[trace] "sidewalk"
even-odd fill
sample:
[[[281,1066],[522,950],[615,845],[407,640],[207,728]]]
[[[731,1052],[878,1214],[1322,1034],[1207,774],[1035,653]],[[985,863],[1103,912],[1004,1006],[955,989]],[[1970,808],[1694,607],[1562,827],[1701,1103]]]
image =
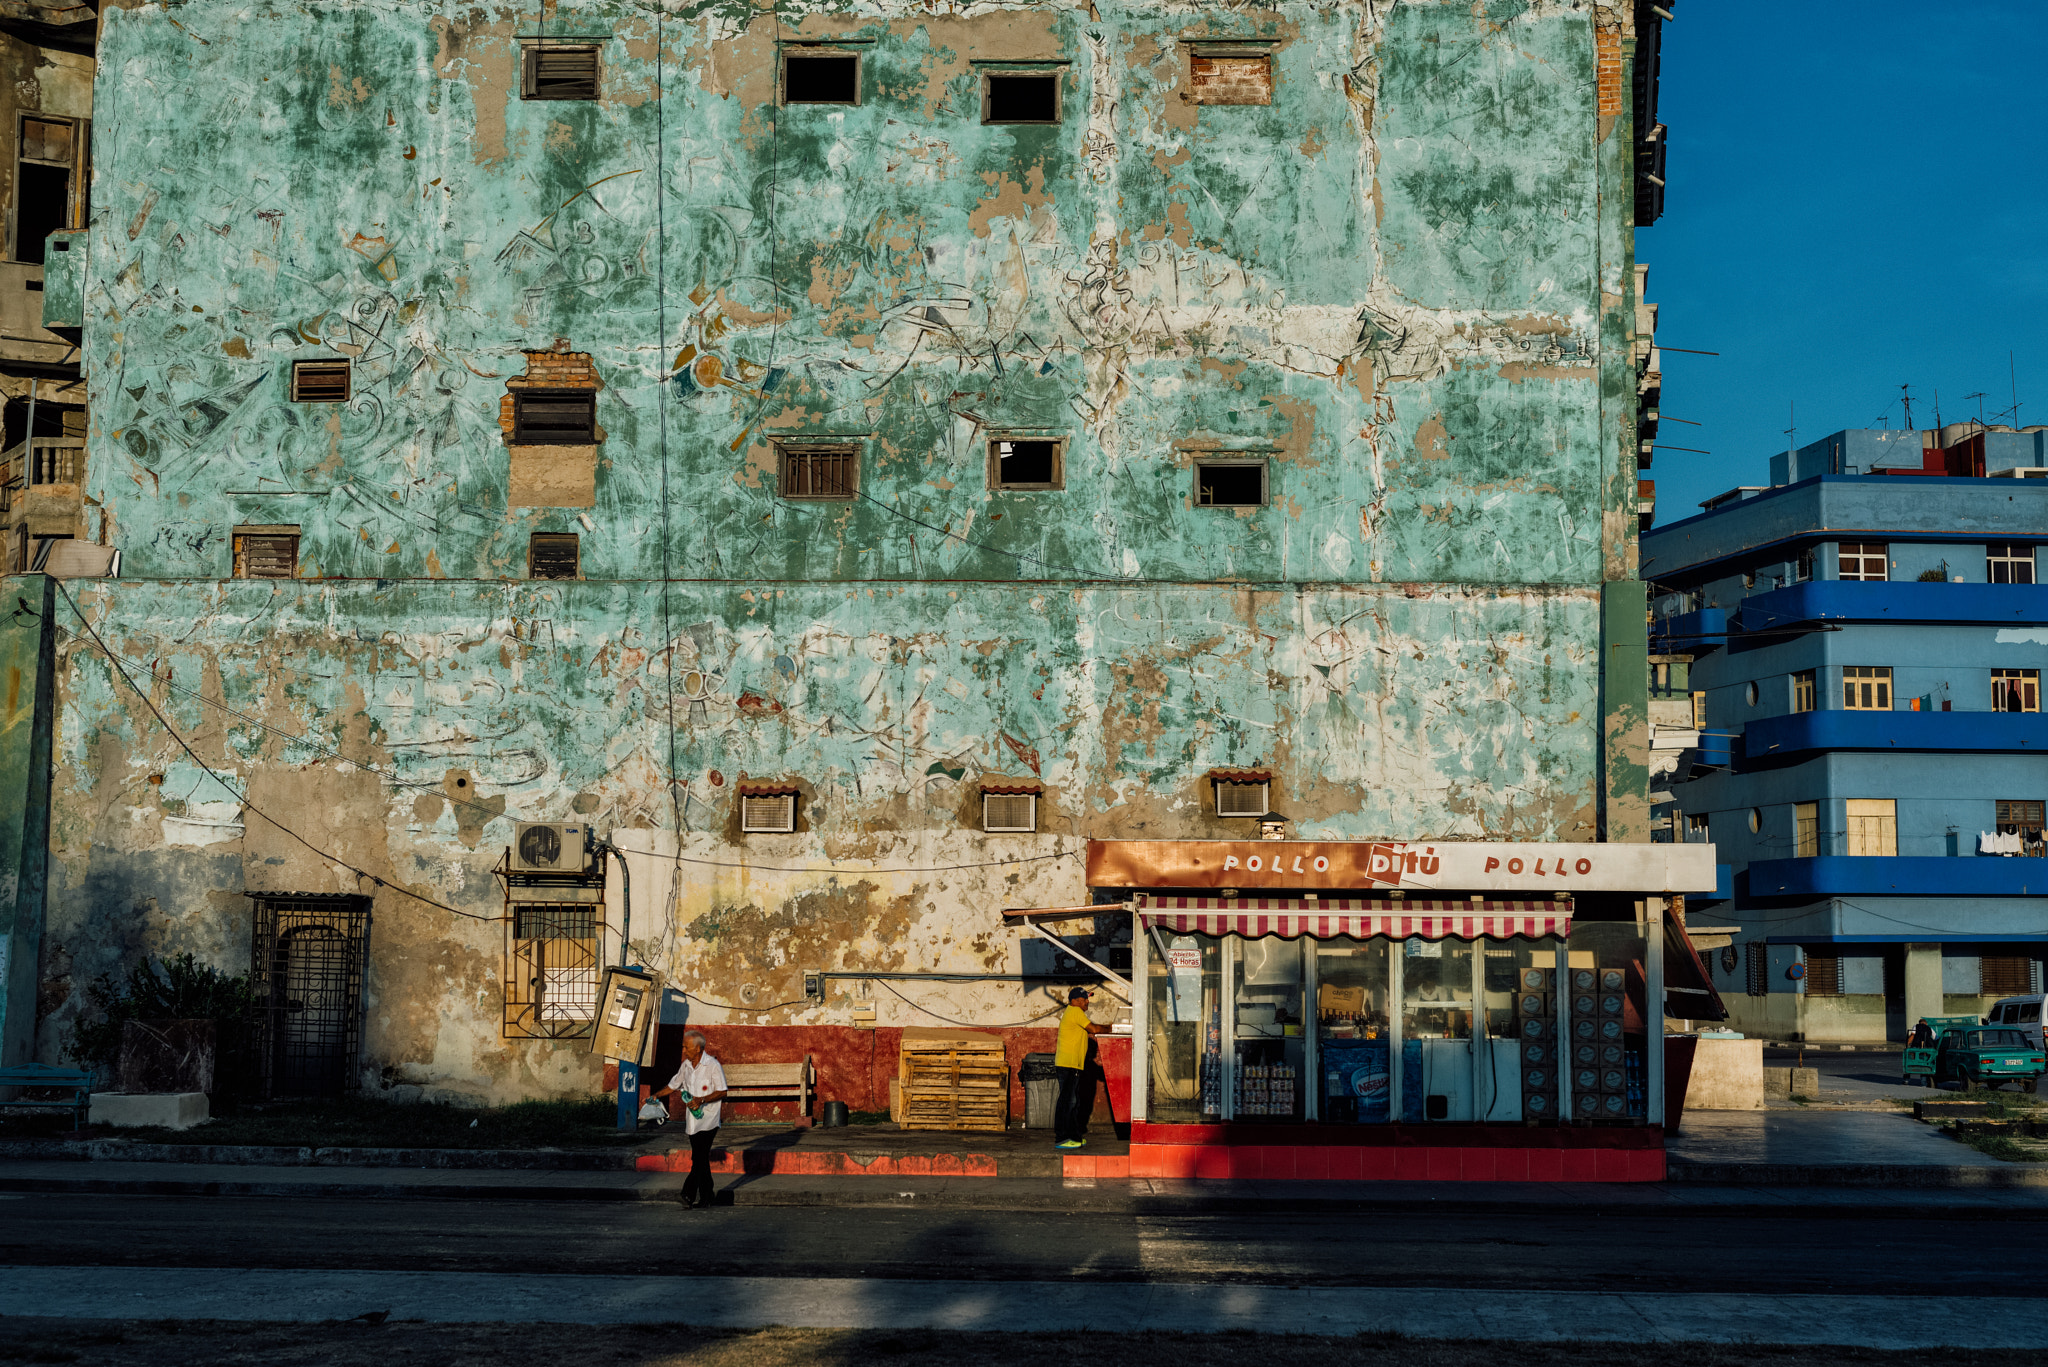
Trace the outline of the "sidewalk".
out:
[[[2048,1193],[2048,1164],[2010,1163],[1985,1155],[1904,1114],[1794,1109],[1757,1112],[1688,1112],[1679,1133],[1667,1138],[1667,1180],[1672,1183],[1797,1184],[1801,1185],[2034,1189]],[[1922,1099],[1941,1095],[1922,1091]]]

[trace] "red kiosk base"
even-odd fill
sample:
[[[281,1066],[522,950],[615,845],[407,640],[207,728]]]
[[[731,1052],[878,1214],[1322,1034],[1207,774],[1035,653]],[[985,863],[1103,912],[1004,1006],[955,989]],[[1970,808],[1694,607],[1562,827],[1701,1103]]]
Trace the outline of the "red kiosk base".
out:
[[[1521,1181],[1658,1182],[1666,1179],[1664,1133],[1661,1127],[1571,1127],[1515,1129],[1495,1126],[1393,1124],[1337,1129],[1330,1126],[1242,1124],[1186,1125],[1139,1122],[1133,1125],[1128,1177],[1261,1180]],[[1109,1176],[1105,1172],[1079,1173],[1069,1157],[1067,1176]]]

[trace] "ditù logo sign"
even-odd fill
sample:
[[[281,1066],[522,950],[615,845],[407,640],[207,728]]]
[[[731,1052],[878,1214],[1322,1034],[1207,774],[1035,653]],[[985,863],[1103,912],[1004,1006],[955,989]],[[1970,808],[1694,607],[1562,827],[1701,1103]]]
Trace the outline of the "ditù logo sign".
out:
[[[1293,875],[1336,880],[1338,885],[1400,884],[1405,876],[1433,877],[1439,873],[1441,861],[1433,844],[1414,849],[1392,844],[1313,844],[1306,846],[1248,845],[1223,857],[1221,874],[1260,875],[1278,881]]]

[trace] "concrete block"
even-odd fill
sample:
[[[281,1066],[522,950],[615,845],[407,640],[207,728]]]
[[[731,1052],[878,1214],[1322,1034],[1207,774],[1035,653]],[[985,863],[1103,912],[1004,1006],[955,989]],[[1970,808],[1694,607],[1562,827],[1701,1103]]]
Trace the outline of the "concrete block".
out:
[[[151,1126],[179,1130],[190,1128],[210,1120],[210,1109],[207,1094],[199,1092],[184,1093],[95,1093],[91,1099],[90,1119],[92,1123],[126,1127]]]
[[[1819,1095],[1818,1069],[1809,1067],[1773,1067],[1764,1070],[1764,1095],[1772,1099],[1806,1098],[1815,1100]]]
[[[1763,1108],[1764,1094],[1761,1038],[1729,1040],[1705,1038],[1699,1040],[1687,1086],[1685,1110],[1759,1110]]]

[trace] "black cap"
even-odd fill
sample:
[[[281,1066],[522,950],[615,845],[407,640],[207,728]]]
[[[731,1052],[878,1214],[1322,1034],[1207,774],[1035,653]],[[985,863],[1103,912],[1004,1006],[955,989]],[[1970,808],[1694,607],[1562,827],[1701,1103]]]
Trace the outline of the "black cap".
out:
[[[1072,1001],[1078,999],[1090,997],[1091,995],[1090,989],[1084,986],[1076,986],[1069,991],[1069,1000]]]

